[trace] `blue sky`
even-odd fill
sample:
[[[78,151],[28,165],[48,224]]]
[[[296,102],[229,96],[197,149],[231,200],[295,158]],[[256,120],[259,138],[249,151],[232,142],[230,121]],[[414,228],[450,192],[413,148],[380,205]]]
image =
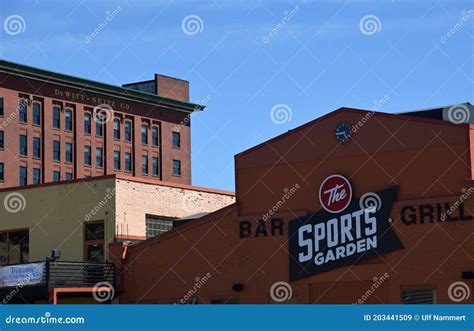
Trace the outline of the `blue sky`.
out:
[[[207,103],[206,111],[192,116],[192,176],[194,185],[234,190],[233,155],[342,106],[369,109],[384,99],[379,111],[394,112],[473,101],[474,5],[471,1],[382,1],[345,1],[341,0],[301,1],[222,1],[167,1],[163,0],[95,1],[0,0],[1,21],[12,15],[20,15],[24,21],[20,34],[9,34],[1,29],[0,56],[8,60],[117,85],[152,78],[155,72],[190,80],[192,101]],[[108,17],[113,16],[88,43],[85,39]],[[270,116],[273,108],[276,112],[276,117]],[[190,20],[189,26],[182,23]]]

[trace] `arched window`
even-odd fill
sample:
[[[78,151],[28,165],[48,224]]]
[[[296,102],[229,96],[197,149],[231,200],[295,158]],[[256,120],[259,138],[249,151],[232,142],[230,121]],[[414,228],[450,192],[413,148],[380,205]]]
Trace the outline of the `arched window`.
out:
[[[120,119],[116,118],[114,120],[113,127],[114,139],[120,140]]]
[[[142,124],[141,128],[142,144],[148,144],[148,126],[146,124]]]
[[[39,103],[38,102],[34,102],[36,103],[33,103],[33,124],[38,125],[42,124],[41,123],[41,107]]]
[[[103,124],[105,119],[103,114],[97,113],[96,116],[95,120],[96,124],[96,136],[100,136],[99,137],[103,136]]]
[[[73,127],[73,120],[72,111],[71,109],[67,109],[65,112],[65,130],[72,131]]]
[[[125,141],[126,141],[130,142],[131,140],[132,129],[132,125],[131,121],[127,120],[125,122]]]
[[[158,134],[159,130],[158,132],[158,127],[154,126],[153,128],[152,126],[152,145],[156,147],[158,146],[158,141],[159,143],[158,136],[159,138]]]
[[[53,128],[59,129],[60,127],[60,107],[58,106],[53,106]]]
[[[23,123],[27,123],[27,107],[28,101],[24,99],[20,99],[18,108],[19,116],[19,121]]]

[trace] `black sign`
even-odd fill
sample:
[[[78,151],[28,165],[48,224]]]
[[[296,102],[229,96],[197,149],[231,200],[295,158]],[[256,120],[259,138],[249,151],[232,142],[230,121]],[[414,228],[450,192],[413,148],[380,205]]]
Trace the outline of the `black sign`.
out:
[[[345,209],[338,213],[331,213],[325,210],[290,221],[288,230],[290,261],[289,259],[290,282],[344,266],[353,264],[373,256],[404,248],[402,244],[392,229],[389,218],[390,210],[397,190],[396,186],[376,193],[370,193],[377,199],[372,199],[379,202],[369,206],[364,206],[363,199],[353,199]]]

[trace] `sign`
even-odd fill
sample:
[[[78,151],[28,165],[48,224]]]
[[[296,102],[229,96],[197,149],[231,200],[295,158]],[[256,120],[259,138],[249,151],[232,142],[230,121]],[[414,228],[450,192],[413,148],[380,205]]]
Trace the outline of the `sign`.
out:
[[[374,256],[403,248],[402,244],[392,229],[389,218],[390,210],[398,188],[394,187],[374,193],[366,193],[359,199],[352,199],[352,189],[348,180],[341,175],[333,175],[324,180],[320,188],[320,198],[324,210],[290,221],[288,226],[289,246],[289,280],[293,281],[345,266],[350,265]]]
[[[34,263],[22,264],[7,266],[0,267],[0,287],[24,286],[29,285],[34,285],[42,283],[44,280],[44,269],[45,263],[41,262],[39,263]]]

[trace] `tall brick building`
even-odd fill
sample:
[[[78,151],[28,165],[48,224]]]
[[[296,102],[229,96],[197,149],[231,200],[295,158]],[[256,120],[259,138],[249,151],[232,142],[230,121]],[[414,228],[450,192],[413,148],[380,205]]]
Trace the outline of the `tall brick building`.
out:
[[[54,181],[75,179],[114,174],[123,174],[141,178],[150,178],[173,183],[191,184],[190,143],[190,116],[193,112],[203,110],[205,106],[189,103],[189,82],[156,74],[153,80],[129,84],[119,87],[30,67],[1,60],[0,65],[0,188],[46,183]]]

